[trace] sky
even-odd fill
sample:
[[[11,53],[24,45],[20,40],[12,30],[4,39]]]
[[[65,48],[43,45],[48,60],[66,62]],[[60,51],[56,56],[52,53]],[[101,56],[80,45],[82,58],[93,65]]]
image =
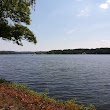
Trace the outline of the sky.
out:
[[[87,48],[95,48],[106,47],[110,47],[110,0],[37,0],[35,8],[35,12],[34,10],[32,10],[31,19],[31,25],[27,27],[29,27],[29,29],[33,31],[37,39],[37,44],[35,45],[26,41],[23,41],[23,46],[19,46],[11,41],[4,41],[0,39],[0,51],[4,50],[17,51],[45,51],[63,49]]]

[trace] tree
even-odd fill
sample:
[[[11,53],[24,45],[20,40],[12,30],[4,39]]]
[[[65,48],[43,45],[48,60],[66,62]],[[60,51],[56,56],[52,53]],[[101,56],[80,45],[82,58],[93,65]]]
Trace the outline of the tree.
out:
[[[0,38],[2,38],[4,40],[9,40],[14,42],[18,44],[19,45],[23,45],[22,42],[22,40],[26,40],[30,42],[32,42],[36,44],[37,43],[36,38],[32,31],[27,28],[29,27],[25,26],[24,27],[24,23],[26,25],[30,25],[30,15],[31,13],[30,11],[31,5],[32,7],[34,3],[35,5],[35,0],[1,0],[0,3]]]

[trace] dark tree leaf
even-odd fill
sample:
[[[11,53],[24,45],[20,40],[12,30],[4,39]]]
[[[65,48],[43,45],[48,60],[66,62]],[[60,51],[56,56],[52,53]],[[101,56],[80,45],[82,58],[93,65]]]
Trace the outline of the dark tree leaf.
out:
[[[36,38],[31,30],[30,30],[25,26],[21,25],[23,24],[30,25],[30,14],[31,14],[30,10],[31,6],[33,6],[35,4],[35,0],[4,0],[0,1],[0,37],[4,40],[10,40],[18,44],[18,45],[22,45],[22,40],[26,40],[30,42],[32,42],[36,44],[37,43]]]

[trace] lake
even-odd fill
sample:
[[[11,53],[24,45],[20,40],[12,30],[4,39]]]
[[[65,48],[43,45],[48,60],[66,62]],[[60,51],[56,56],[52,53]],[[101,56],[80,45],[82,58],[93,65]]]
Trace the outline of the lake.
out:
[[[45,92],[45,89],[49,88],[49,96],[62,100],[66,100],[76,98],[78,103],[82,103],[87,105],[91,103],[95,105],[97,109],[98,110],[110,110],[110,55],[0,55],[0,78],[2,78],[19,83],[23,83],[27,84],[29,88],[33,89],[39,92]]]

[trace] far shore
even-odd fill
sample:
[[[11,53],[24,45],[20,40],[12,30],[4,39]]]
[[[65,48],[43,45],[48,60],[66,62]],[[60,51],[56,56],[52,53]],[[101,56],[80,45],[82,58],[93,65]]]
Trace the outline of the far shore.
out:
[[[15,51],[0,51],[0,54],[84,54],[82,55],[87,54],[110,54],[110,48],[103,48],[89,49],[77,48],[79,49],[70,49],[58,50],[44,51],[23,51],[19,52]]]

